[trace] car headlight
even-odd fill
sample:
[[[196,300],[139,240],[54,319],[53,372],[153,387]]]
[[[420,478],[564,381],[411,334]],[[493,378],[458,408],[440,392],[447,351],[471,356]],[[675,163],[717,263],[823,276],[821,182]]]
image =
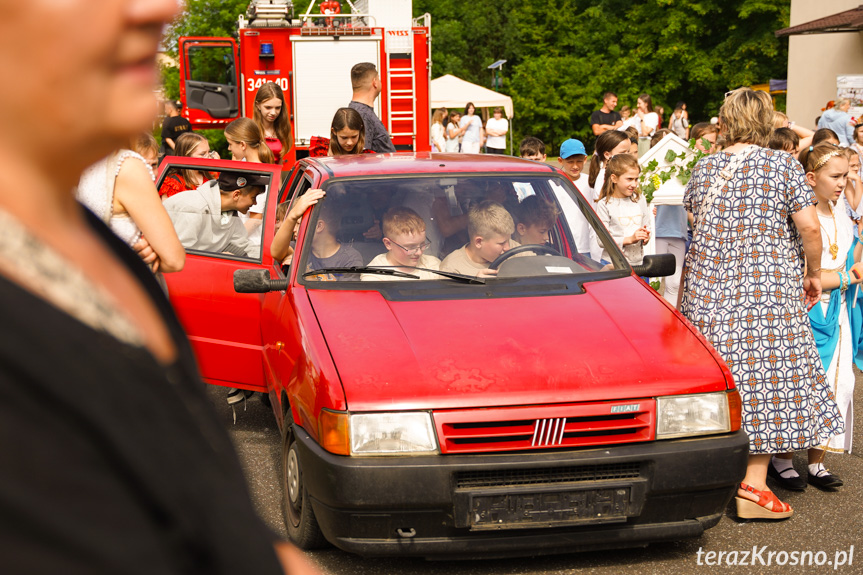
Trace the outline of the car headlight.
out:
[[[724,433],[730,432],[732,427],[729,406],[729,398],[726,392],[661,397],[657,398],[657,412],[656,439],[663,439],[690,436]]]
[[[351,455],[437,454],[438,450],[430,413],[424,412],[410,412],[406,413],[388,413],[350,414],[349,419]]]

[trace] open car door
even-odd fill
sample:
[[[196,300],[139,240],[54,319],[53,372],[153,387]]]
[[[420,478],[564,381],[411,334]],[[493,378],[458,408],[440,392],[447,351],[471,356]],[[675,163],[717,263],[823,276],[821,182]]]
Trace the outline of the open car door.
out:
[[[259,202],[248,211],[261,210],[261,220],[241,218],[236,212],[220,212],[219,206],[191,217],[194,211],[187,206],[194,204],[184,194],[199,195],[199,190],[184,191],[165,201],[165,206],[176,228],[188,224],[189,220],[199,216],[201,229],[198,238],[206,236],[210,229],[223,229],[231,217],[240,218],[230,224],[236,234],[238,229],[250,241],[243,256],[227,253],[220,247],[207,248],[199,243],[194,247],[185,244],[187,256],[184,270],[178,273],[165,274],[169,298],[193,345],[202,375],[209,384],[267,392],[267,387],[264,379],[261,331],[261,300],[259,295],[236,293],[233,286],[233,271],[240,269],[271,269],[273,264],[269,251],[275,224],[275,213],[280,187],[281,166],[269,164],[167,156],[161,165],[157,185],[160,190],[165,179],[178,177],[177,170],[199,170],[210,180],[217,179],[223,171],[247,178],[251,174],[264,175],[269,182],[266,193],[258,196]]]
[[[239,79],[239,72],[237,67],[238,55],[236,42],[230,38],[208,38],[184,37],[179,39],[179,53],[180,91],[184,115],[190,122],[194,129],[208,129],[223,126],[240,116],[240,105],[238,93]]]

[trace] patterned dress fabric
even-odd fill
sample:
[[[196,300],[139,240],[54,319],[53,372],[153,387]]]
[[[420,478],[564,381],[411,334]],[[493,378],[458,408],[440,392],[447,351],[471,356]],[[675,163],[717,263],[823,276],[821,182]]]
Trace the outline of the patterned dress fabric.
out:
[[[750,437],[750,453],[759,454],[786,452],[821,445],[845,428],[827,381],[810,328],[802,296],[803,262],[802,242],[790,216],[814,203],[814,194],[806,182],[802,167],[787,153],[757,147],[739,166],[729,181],[720,174],[732,159],[732,154],[718,153],[702,159],[696,166],[685,192],[684,205],[695,217],[695,236],[686,260],[685,294],[680,311],[701,331],[727,363],[743,400],[743,427]],[[724,184],[712,201],[704,201],[712,184],[720,179]]]

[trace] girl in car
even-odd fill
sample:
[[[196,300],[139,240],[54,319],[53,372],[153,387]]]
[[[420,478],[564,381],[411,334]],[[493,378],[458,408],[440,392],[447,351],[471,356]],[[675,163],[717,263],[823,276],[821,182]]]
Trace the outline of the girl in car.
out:
[[[261,86],[255,96],[253,118],[263,134],[267,145],[271,150],[277,164],[283,163],[283,158],[293,145],[290,123],[288,117],[283,91],[278,85],[272,82],[267,82]]]
[[[170,168],[159,189],[159,194],[163,201],[168,198],[183,191],[195,189],[202,184],[211,179],[211,175],[204,171],[196,170]],[[186,157],[201,158],[218,158],[218,154],[210,150],[209,144],[206,138],[194,132],[187,132],[178,137],[173,155]]]

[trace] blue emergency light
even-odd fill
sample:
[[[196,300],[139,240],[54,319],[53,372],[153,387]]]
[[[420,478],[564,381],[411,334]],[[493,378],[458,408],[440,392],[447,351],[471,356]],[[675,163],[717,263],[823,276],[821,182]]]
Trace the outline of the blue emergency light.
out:
[[[274,58],[274,48],[272,42],[261,42],[259,49],[259,58]]]

